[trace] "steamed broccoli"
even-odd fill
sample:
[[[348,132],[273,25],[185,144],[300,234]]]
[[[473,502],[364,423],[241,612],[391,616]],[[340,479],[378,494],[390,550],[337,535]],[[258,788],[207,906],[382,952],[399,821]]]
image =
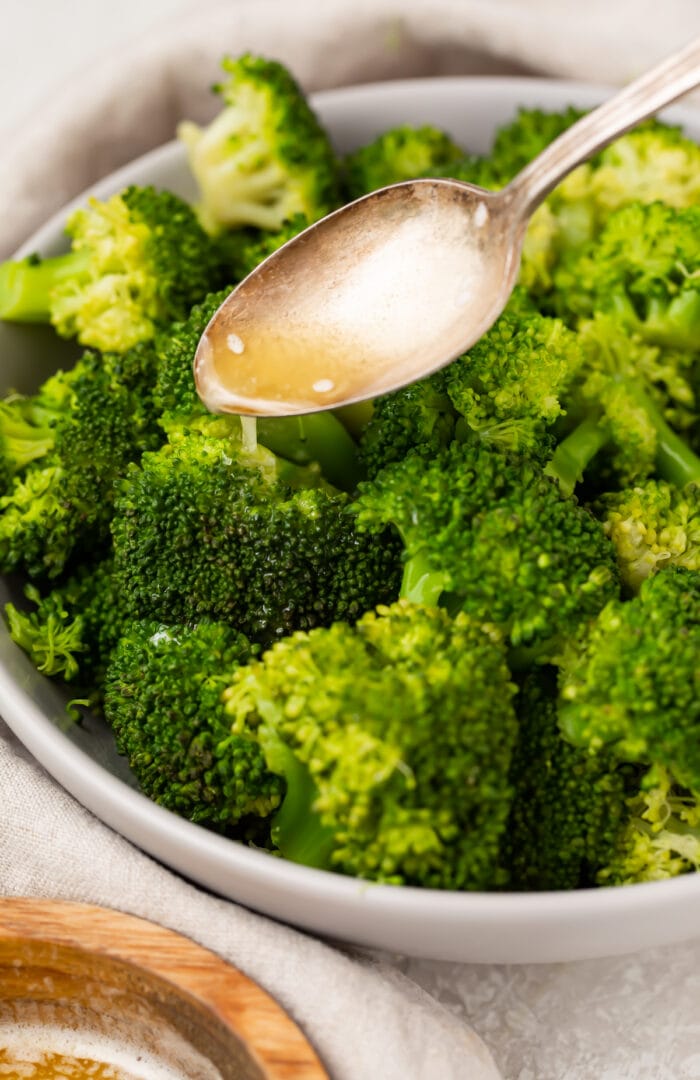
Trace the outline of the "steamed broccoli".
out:
[[[421,382],[342,411],[256,421],[209,414],[197,396],[192,365],[201,336],[232,285],[301,229],[339,204],[343,169],[296,83],[281,65],[248,55],[224,62],[223,109],[210,126],[180,128],[202,193],[197,211],[150,188],[133,188],[73,215],[71,254],[0,267],[0,312],[53,320],[59,331],[100,345],[27,397],[11,394],[0,406],[0,570],[24,573],[27,603],[6,606],[10,634],[43,673],[62,680],[106,717],[142,791],[164,807],[222,833],[299,863],[383,883],[445,889],[565,889],[663,879],[700,869],[700,285],[700,151],[676,129],[645,123],[569,175],[536,212],[527,233],[518,287],[493,328],[462,357]],[[524,110],[497,134],[490,157],[468,156],[437,128],[394,128],[344,160],[344,178],[351,196],[420,175],[447,175],[498,190],[581,114]]]
[[[63,337],[75,337],[86,346],[119,353],[153,337],[157,327],[185,316],[192,304],[222,284],[222,254],[203,231],[190,207],[171,192],[132,186],[100,203],[96,198],[70,216],[66,228],[73,248],[68,254],[43,259],[37,256],[0,265],[0,318],[18,321],[51,322]]]
[[[604,746],[615,760],[668,768],[677,782],[698,792],[700,783],[700,573],[671,566],[643,581],[638,596],[627,602],[610,601],[578,640],[572,639],[562,661],[560,723],[565,736],[571,743],[597,751]]]
[[[511,790],[507,776],[515,729],[511,686],[502,648],[495,636],[462,614],[452,621],[444,612],[403,602],[365,615],[353,628],[343,624],[293,635],[275,644],[259,661],[237,669],[224,695],[234,734],[260,739],[269,767],[286,778],[287,790],[278,815],[273,821],[272,838],[286,857],[378,881],[458,889],[491,887],[505,879],[499,863],[499,844],[505,825]]]
[[[623,482],[638,482],[656,471],[660,477],[678,486],[700,481],[700,459],[685,440],[668,423],[664,414],[673,410],[674,398],[687,399],[688,386],[683,373],[683,355],[664,354],[629,331],[616,316],[597,313],[594,318],[583,323],[578,334],[584,359],[576,380],[564,401],[576,426],[558,444],[546,471],[557,480],[565,493],[571,493],[599,452],[604,449],[616,473]]]
[[[605,754],[593,755],[564,741],[559,729],[556,702],[556,677],[553,668],[541,668],[526,677],[515,700],[518,723],[518,735],[511,763],[510,778],[514,793],[503,841],[504,861],[509,873],[509,888],[533,890],[569,889],[594,885],[599,869],[610,863],[619,845],[619,836],[628,815],[625,804],[628,782],[622,770],[617,769]]]
[[[697,350],[700,346],[700,206],[677,210],[661,202],[628,205],[611,215],[599,237],[580,252],[573,252],[555,274],[556,299],[562,314],[588,318],[596,311],[613,314],[629,330],[652,344],[681,349]]]
[[[559,723],[564,737],[592,758],[626,769],[626,795],[617,824],[613,845],[597,870],[598,884],[622,884],[663,879],[700,868],[700,671],[697,661],[700,650],[700,573],[670,565],[642,582],[638,596],[628,602],[610,602],[577,641],[571,641],[561,661]]]
[[[449,173],[450,167],[463,159],[464,154],[448,134],[430,125],[416,127],[402,125],[382,133],[376,139],[347,155],[344,160],[344,177],[346,193],[349,199],[354,199],[391,184],[418,178]]]
[[[229,621],[255,640],[269,640],[294,629],[320,625],[342,618],[352,621],[368,608],[397,594],[399,568],[395,546],[385,538],[359,535],[349,508],[349,497],[325,484],[317,467],[300,467],[275,456],[260,445],[248,449],[227,421],[213,419],[199,431],[171,432],[170,441],[155,453],[144,453],[140,465],[132,465],[119,491],[113,525],[117,572],[133,616],[170,622],[191,621],[206,617]]]
[[[446,368],[429,377],[376,400],[373,413],[361,437],[361,452],[370,477],[385,465],[402,459],[412,449],[429,457],[448,446],[453,439],[476,438],[499,449],[544,459],[553,447],[552,427],[563,411],[560,398],[574,380],[583,357],[577,336],[558,320],[541,316],[522,289],[516,289],[503,314],[486,334],[469,351]]]
[[[284,787],[282,781],[267,769],[260,747],[253,739],[232,733],[221,697],[237,666],[248,662],[255,653],[244,635],[221,623],[203,621],[193,626],[169,626],[147,621],[129,625],[113,655],[106,678],[105,715],[113,729],[119,751],[124,754],[143,791],[153,800],[185,817],[218,830],[244,834],[253,820],[267,818],[280,802]]]
[[[444,368],[431,376],[376,399],[370,416],[360,436],[360,449],[362,462],[370,478],[375,476],[384,466],[402,460],[411,450],[429,456],[442,450],[454,439],[457,419],[456,411],[447,392],[447,374]]]
[[[54,448],[57,425],[65,415],[66,404],[71,393],[70,382],[61,372],[47,380],[36,394],[29,396],[10,394],[0,402],[0,494],[6,493],[15,475],[22,472],[26,466],[46,456]]]
[[[32,611],[19,610],[13,603],[6,606],[6,614],[12,639],[29,654],[38,670],[49,676],[59,677],[65,682],[76,683],[90,694],[94,706],[101,701],[105,671],[112,652],[128,623],[121,592],[114,578],[112,558],[108,558],[92,566],[87,564],[73,577],[62,583],[43,596],[35,586],[26,587],[26,597],[36,606]]]
[[[72,557],[94,558],[98,549],[108,543],[115,482],[125,471],[128,463],[138,458],[144,450],[158,445],[161,439],[154,417],[150,394],[153,377],[153,356],[146,346],[122,355],[84,354],[74,369],[51,379],[52,394],[57,401],[64,394],[63,404],[56,414],[52,449],[17,476],[0,502],[0,567],[5,572],[22,568],[32,577],[57,577]]]
[[[643,484],[604,494],[596,503],[596,511],[601,516],[606,534],[611,538],[616,550],[622,578],[629,588],[636,591],[644,579],[657,570],[669,565],[676,565],[692,570],[700,570],[700,484],[689,484],[685,489],[679,489],[663,481],[648,480]]]
[[[464,436],[465,428],[481,440],[502,450],[544,459],[552,447],[554,437],[551,428],[564,412],[561,400],[574,380],[583,359],[578,339],[560,320],[545,317],[535,310],[529,310],[523,295],[516,293],[503,314],[489,331],[462,357],[449,366],[445,375],[447,392],[460,419],[456,427],[457,437]]]
[[[184,144],[192,171],[200,189],[199,215],[206,229],[214,234],[232,226],[251,225],[276,232],[298,213],[313,221],[331,211],[339,202],[337,167],[330,142],[291,74],[280,63],[247,54],[223,60],[224,79],[214,87],[223,99],[224,108],[205,129],[187,121],[178,126],[178,136]]]
[[[662,880],[692,871],[700,871],[700,792],[691,790],[676,783],[667,769],[654,766],[644,772],[635,785],[636,789],[625,801],[623,818],[618,827],[614,845],[597,872],[597,883],[601,885],[631,884],[637,882]]]
[[[394,525],[403,540],[406,558],[401,595],[414,601],[465,610],[480,621],[497,623],[515,646],[544,645],[559,635],[573,632],[580,621],[595,614],[619,591],[613,548],[598,522],[586,510],[561,495],[554,483],[529,461],[511,459],[482,445],[456,443],[428,460],[416,452],[380,471],[373,481],[362,484],[355,506],[359,528],[375,531]]]

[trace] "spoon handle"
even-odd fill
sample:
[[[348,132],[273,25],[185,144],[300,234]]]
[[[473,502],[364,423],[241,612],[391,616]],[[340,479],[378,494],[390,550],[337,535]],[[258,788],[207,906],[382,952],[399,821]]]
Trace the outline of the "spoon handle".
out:
[[[513,207],[528,217],[558,183],[578,165],[634,126],[695,87],[700,81],[700,37],[635,80],[601,106],[585,116],[555,140],[520,172],[501,193]]]

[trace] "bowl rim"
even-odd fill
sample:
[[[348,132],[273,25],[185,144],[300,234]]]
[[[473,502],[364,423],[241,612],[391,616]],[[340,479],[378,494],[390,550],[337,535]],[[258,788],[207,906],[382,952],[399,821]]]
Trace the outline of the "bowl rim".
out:
[[[0,663],[0,697],[3,719],[33,756],[80,803],[138,847],[189,878],[257,910],[318,933],[373,947],[383,947],[374,933],[343,932],[343,924],[382,913],[384,927],[394,918],[415,926],[428,921],[441,920],[459,932],[472,926],[497,929],[515,920],[523,933],[551,924],[566,927],[605,923],[609,917],[643,915],[649,919],[662,910],[671,898],[685,907],[700,900],[700,873],[624,887],[608,886],[557,892],[459,892],[376,883],[291,863],[214,833],[159,806],[112,773],[64,735],[32,698],[17,671],[27,659],[15,645],[17,653],[11,665]],[[578,81],[523,77],[477,76],[446,76],[377,82],[329,90],[310,96],[315,109],[330,114],[349,97],[361,103],[390,92],[408,101],[424,93],[426,84],[438,85],[450,94],[466,87],[476,92],[502,92],[514,109],[520,100],[550,91],[590,105],[611,93],[611,87]],[[175,140],[148,152],[100,180],[49,218],[18,250],[17,258],[55,244],[69,210],[84,203],[86,196],[105,197],[127,181],[135,168],[166,164],[183,153]],[[677,106],[660,114],[674,123],[693,124],[700,132],[700,110]],[[305,906],[323,902],[341,918],[305,917]],[[285,896],[291,906],[288,914],[281,913],[279,903],[267,904],[258,897],[259,890]],[[604,951],[567,952],[566,959],[630,951],[628,947],[617,949],[608,941]],[[456,959],[429,947],[412,954],[444,959]],[[237,893],[233,897],[227,884],[235,879]],[[544,960],[565,958],[556,950]]]

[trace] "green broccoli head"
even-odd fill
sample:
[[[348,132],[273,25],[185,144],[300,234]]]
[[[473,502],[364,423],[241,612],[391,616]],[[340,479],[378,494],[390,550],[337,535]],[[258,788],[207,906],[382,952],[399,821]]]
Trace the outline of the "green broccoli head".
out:
[[[221,253],[201,228],[191,208],[171,192],[132,186],[102,202],[92,198],[87,207],[74,211],[65,227],[73,245],[70,254],[44,259],[35,258],[0,265],[0,318],[21,321],[50,321],[63,337],[76,337],[84,345],[105,351],[124,352],[138,343],[151,339],[159,326],[185,317],[191,305],[222,283]]]
[[[609,863],[618,845],[622,823],[626,818],[626,778],[604,754],[592,755],[564,741],[558,725],[556,676],[554,669],[543,667],[526,676],[515,700],[518,734],[510,769],[510,779],[514,793],[503,841],[504,861],[509,873],[508,887],[527,890],[569,889],[594,885],[598,869]]]
[[[502,451],[544,459],[554,443],[549,429],[564,412],[560,398],[574,381],[583,357],[577,336],[559,320],[540,315],[524,291],[518,287],[501,317],[470,351],[434,375],[377,399],[370,419],[361,437],[361,454],[370,478],[386,465],[400,460],[413,450],[429,457],[441,451],[455,438],[462,441],[475,438]]]
[[[361,458],[368,475],[372,478],[386,465],[399,461],[409,452],[414,451],[430,456],[446,447],[454,439],[457,414],[448,394],[446,370],[442,370],[427,378],[375,399],[372,412],[360,438]]]
[[[678,783],[700,790],[700,667],[697,662],[700,649],[700,573],[671,566],[643,581],[638,596],[628,602],[610,601],[577,642],[572,640],[562,662],[560,721],[564,735],[570,742],[596,752],[605,746],[617,761],[661,766],[670,770]]]
[[[6,615],[12,639],[28,653],[38,670],[47,675],[61,678],[64,682],[77,683],[88,692],[93,706],[100,706],[105,672],[112,651],[119,640],[126,624],[126,613],[121,592],[114,578],[112,559],[108,558],[92,566],[86,564],[72,577],[42,597],[34,585],[26,588],[26,596],[35,606],[34,610],[23,611],[11,604],[6,605]]]
[[[166,626],[150,620],[129,625],[114,652],[106,677],[105,714],[114,732],[119,751],[125,755],[142,791],[156,802],[185,817],[218,830],[241,834],[252,819],[266,818],[280,802],[284,783],[267,769],[260,748],[252,738],[232,734],[222,703],[222,694],[237,666],[249,662],[254,652],[244,635],[221,623],[203,621],[192,626]]]
[[[313,222],[333,209],[339,202],[337,167],[331,144],[291,73],[277,62],[246,54],[235,59],[227,58],[222,63],[224,79],[214,87],[223,99],[224,108],[205,129],[187,121],[178,126],[178,135],[185,147],[191,168],[200,190],[199,214],[205,228],[211,233],[246,224],[277,232],[298,213]]]
[[[485,888],[503,880],[498,853],[511,793],[507,775],[515,729],[509,674],[499,640],[462,614],[453,620],[440,610],[399,603],[365,615],[353,628],[343,623],[291,636],[275,644],[262,659],[236,671],[224,696],[234,733],[259,738],[273,770],[278,769],[287,780],[287,792],[272,834],[284,855],[370,880],[457,889]],[[298,813],[295,832],[290,835],[284,815],[287,799],[307,808],[305,817]]]
[[[45,457],[55,446],[56,427],[65,416],[67,403],[71,395],[70,380],[62,371],[45,382],[37,393],[31,396],[11,394],[0,402],[0,494],[5,494],[11,485],[13,477],[22,472],[29,464]]]
[[[633,202],[649,203],[659,201],[680,209],[700,203],[700,146],[684,135],[681,128],[650,120],[618,139],[596,156],[590,178],[590,189],[597,208],[598,220],[603,222],[610,213]]]
[[[596,313],[595,317],[582,323],[579,332],[583,363],[563,402],[571,416],[578,424],[557,447],[546,471],[560,482],[563,492],[571,492],[596,454],[604,449],[605,465],[598,470],[600,475],[612,469],[620,483],[638,483],[655,471],[669,482],[681,486],[693,481],[700,482],[700,460],[688,443],[670,426],[667,417],[675,422],[693,397],[689,376],[690,355],[681,352],[659,349],[631,331],[617,315]]]
[[[31,577],[56,577],[74,556],[94,558],[97,550],[108,542],[115,483],[124,473],[129,462],[138,459],[143,450],[159,445],[160,437],[154,418],[150,390],[153,378],[153,356],[147,347],[139,347],[126,354],[102,356],[87,352],[70,372],[52,377],[52,394],[66,393],[62,413],[56,414],[52,450],[15,478],[12,486],[0,500],[0,568],[5,572],[23,568]]]
[[[463,160],[464,154],[448,134],[430,125],[415,127],[408,125],[402,125],[384,132],[371,142],[347,155],[344,161],[344,176],[346,192],[349,199],[355,199],[385,186],[413,179],[449,173],[451,166]]]
[[[482,445],[453,443],[448,449],[428,460],[415,453],[384,469],[375,479],[362,485],[355,505],[359,527],[375,531],[393,523],[401,535],[406,557],[402,594],[410,599],[462,608],[481,621],[496,623],[516,646],[542,645],[574,630],[578,623],[594,614],[619,591],[614,551],[599,522],[574,501],[563,497],[555,484],[528,460],[513,460]]]
[[[632,331],[649,343],[686,350],[700,347],[700,286],[697,281],[700,268],[700,206],[677,210],[659,201],[648,204],[631,204],[611,214],[599,237],[580,252],[563,261],[555,275],[556,301],[563,315],[588,317],[595,311],[613,314]]]
[[[631,590],[637,591],[643,580],[659,569],[669,565],[675,565],[700,572],[700,487],[692,483],[682,490],[661,480],[648,480],[643,484],[604,494],[597,502],[596,509],[603,522],[603,527],[615,546],[623,581]]]
[[[353,620],[375,603],[394,597],[398,588],[398,557],[392,540],[359,535],[348,507],[349,497],[325,485],[317,467],[301,467],[282,460],[260,446],[248,450],[226,420],[212,420],[206,430],[171,434],[170,442],[132,467],[118,497],[113,529],[118,572],[134,616],[173,622],[191,622],[206,616],[231,622],[255,640],[270,640],[293,629],[324,624],[338,618]]]
[[[471,433],[483,441],[507,452],[520,453],[543,458],[551,447],[552,439],[548,429],[564,412],[560,399],[574,380],[583,359],[578,337],[559,320],[545,317],[534,309],[528,310],[526,298],[516,293],[503,314],[489,331],[462,357],[449,366],[446,372],[446,390],[455,410]]]
[[[700,870],[700,794],[676,783],[669,771],[659,766],[653,766],[637,778],[634,790],[625,801],[625,811],[607,860],[600,868],[597,875],[597,885],[624,885],[639,882],[665,880],[688,872]]]

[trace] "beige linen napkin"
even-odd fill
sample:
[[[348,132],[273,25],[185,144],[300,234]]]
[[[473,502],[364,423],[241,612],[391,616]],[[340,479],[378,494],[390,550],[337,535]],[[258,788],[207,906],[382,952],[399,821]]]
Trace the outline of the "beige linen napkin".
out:
[[[52,211],[118,165],[173,137],[176,122],[185,116],[201,122],[218,107],[208,88],[217,77],[221,54],[249,49],[276,57],[289,64],[308,90],[393,77],[457,73],[529,71],[616,84],[629,79],[700,32],[700,5],[697,0],[591,0],[395,0],[227,0],[173,21],[129,48],[93,61],[13,134],[0,161],[0,207],[12,207],[12,214],[0,219],[0,256],[14,250]]]
[[[690,1051],[700,1036],[697,976],[700,948],[662,952],[648,958],[517,970],[357,957],[200,891],[147,857],[84,810],[44,773],[0,722],[0,894],[55,897],[101,903],[142,915],[185,933],[235,963],[273,993],[306,1030],[336,1080],[496,1080],[500,1073],[464,1018],[474,1016],[508,1078],[516,1080],[647,1080],[700,1078],[700,1059]],[[6,143],[0,169],[0,207],[13,210],[0,216],[0,255],[7,255],[53,210],[119,164],[172,137],[178,118],[206,119],[217,106],[205,88],[215,79],[221,53],[250,49],[278,57],[290,65],[308,90],[395,76],[530,70],[612,83],[625,81],[700,31],[698,0],[588,0],[586,4],[553,0],[242,0],[204,8],[125,50],[92,63]],[[673,1036],[683,1035],[683,1059],[673,1056]],[[666,993],[658,1000],[659,970],[664,970]],[[587,1010],[576,1009],[578,989],[586,994]],[[602,1005],[594,995],[598,979],[606,991]],[[674,996],[686,1003],[679,1013]]]

